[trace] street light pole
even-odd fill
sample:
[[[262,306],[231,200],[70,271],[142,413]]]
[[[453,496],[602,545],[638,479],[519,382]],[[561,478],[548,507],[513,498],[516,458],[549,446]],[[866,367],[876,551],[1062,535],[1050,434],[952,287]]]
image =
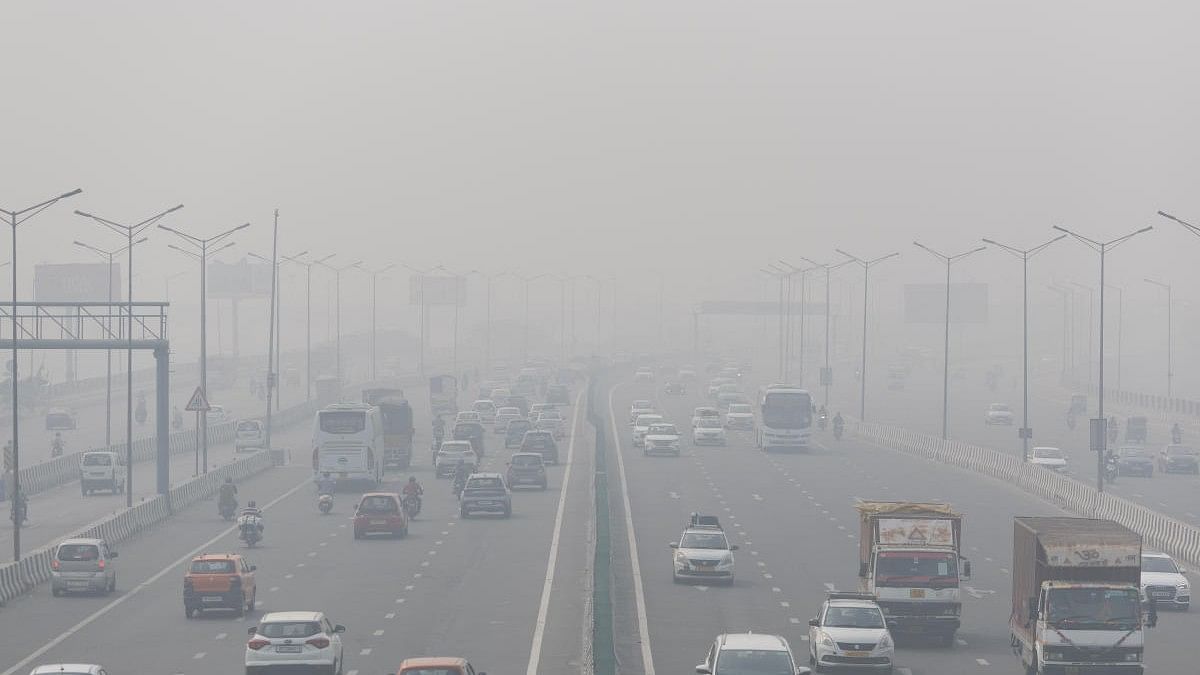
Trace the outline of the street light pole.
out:
[[[10,309],[12,324],[11,380],[12,388],[12,455],[13,493],[10,499],[13,511],[13,562],[20,561],[20,540],[21,518],[16,517],[19,501],[21,497],[19,473],[19,447],[18,436],[19,422],[17,324],[17,239],[16,232],[19,225],[61,200],[81,193],[82,189],[77,189],[25,208],[13,210],[0,209],[0,213],[11,227],[12,258],[10,262],[12,277],[12,305]]]
[[[321,263],[331,258],[336,254],[329,254],[317,260],[311,261],[304,261],[299,259],[300,256],[281,256],[286,260],[305,267],[306,279],[306,383],[305,402],[311,401],[312,376],[311,365],[311,274],[313,265]]]
[[[173,207],[132,225],[126,225],[77,210],[73,213],[97,222],[113,231],[126,236],[126,248],[128,270],[127,287],[128,327],[126,336],[127,342],[126,368],[127,372],[127,420],[126,455],[126,479],[125,488],[127,508],[133,506],[133,440],[132,436],[133,418],[132,384],[133,374],[132,358],[133,350],[133,298],[132,294],[133,278],[133,255],[134,237],[141,234],[166,215],[183,208],[183,203]]]
[[[1118,393],[1122,391],[1122,377],[1123,367],[1122,363],[1123,345],[1123,288],[1112,284],[1107,284],[1107,288],[1118,292],[1117,344],[1116,367],[1117,371],[1116,376],[1116,385],[1115,389]]]
[[[383,267],[375,270],[367,268],[361,264],[356,267],[369,274],[371,278],[371,331],[370,354],[370,373],[372,382],[375,381],[377,374],[377,315],[376,311],[377,305],[376,298],[376,294],[378,275],[386,272],[396,266],[393,262]]]
[[[832,382],[832,373],[830,361],[830,332],[831,274],[833,270],[854,262],[849,259],[836,264],[818,263],[808,258],[800,256],[804,260],[815,267],[810,269],[823,268],[825,272],[825,317],[824,328],[825,332],[824,345],[824,367],[820,377],[820,381],[824,388],[824,406],[828,408],[830,401],[830,389]]]
[[[1055,225],[1054,229],[1069,235],[1091,248],[1099,254],[1100,262],[1100,282],[1099,352],[1103,355],[1104,349],[1104,314],[1105,262],[1106,254],[1117,246],[1140,234],[1150,231],[1153,227],[1147,226],[1118,238],[1103,242],[1091,239],[1066,228]],[[1107,440],[1104,411],[1104,358],[1099,360],[1098,416],[1092,429],[1092,434],[1100,436],[1091,438],[1093,448],[1097,451],[1097,491],[1102,493],[1104,482],[1104,471]]]
[[[340,286],[341,272],[356,267],[361,264],[361,260],[357,260],[349,264],[338,267],[332,266],[325,262],[316,263],[334,272],[335,278],[335,357],[335,373],[339,388],[345,385],[342,381],[341,348],[341,326],[340,321],[341,317],[340,304],[341,299]]]
[[[860,265],[864,270],[863,285],[863,316],[860,376],[860,421],[865,422],[865,399],[867,376],[867,330],[869,279],[870,268],[879,263],[899,255],[899,253],[895,252],[872,259],[859,258],[841,249],[835,249],[835,251]]]
[[[1167,377],[1166,393],[1168,400],[1172,398],[1173,390],[1173,349],[1172,326],[1172,286],[1168,283],[1161,282],[1147,278],[1143,280],[1150,284],[1157,286],[1166,290],[1167,296]]]
[[[934,250],[914,240],[914,245],[925,250],[946,263],[945,325],[944,340],[944,371],[943,394],[942,429],[942,440],[948,439],[948,377],[949,355],[949,335],[951,291],[951,267],[953,263],[965,257],[985,249],[987,247],[978,247],[962,253],[951,255],[947,255]]]
[[[1022,461],[1028,460],[1029,443],[1032,436],[1032,432],[1029,423],[1029,351],[1028,310],[1028,263],[1030,258],[1067,235],[1060,235],[1052,239],[1030,249],[1021,249],[986,238],[981,239],[986,243],[997,247],[1021,259],[1022,263],[1023,283],[1022,289],[1023,333],[1023,423],[1019,433],[1022,443]]]
[[[274,266],[273,285],[276,289],[274,293],[273,306],[274,321],[272,325],[273,337],[270,341],[268,353],[274,348],[274,356],[268,358],[268,377],[273,367],[276,374],[276,381],[274,385],[269,382],[266,386],[278,388],[278,379],[281,374],[282,332],[281,328],[282,300],[282,293],[281,272],[284,261],[295,261],[308,253],[307,249],[291,256],[279,254],[277,262],[272,263],[271,259],[249,251],[248,256],[266,264]],[[277,413],[281,408],[281,395],[274,395],[274,403]]]

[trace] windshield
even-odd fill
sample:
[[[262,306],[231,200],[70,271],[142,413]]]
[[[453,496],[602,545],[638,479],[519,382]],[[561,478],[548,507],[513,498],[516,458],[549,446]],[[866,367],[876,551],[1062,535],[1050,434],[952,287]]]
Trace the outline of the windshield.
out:
[[[749,414],[752,412],[751,407],[747,404],[731,404],[728,413],[733,414]]]
[[[333,434],[354,434],[364,432],[366,425],[366,411],[322,411],[319,415],[319,425],[322,432]]]
[[[57,554],[57,558],[61,561],[92,561],[99,559],[99,550],[96,545],[86,544],[63,544],[58,547]]]
[[[501,479],[494,477],[487,477],[485,478],[476,478],[471,480],[467,485],[467,489],[499,489],[503,487]]]
[[[656,424],[649,427],[648,434],[653,435],[677,435],[676,428],[671,424]]]
[[[928,551],[886,551],[880,553],[877,561],[876,582],[879,586],[901,586],[912,583],[930,583],[947,587],[957,586],[958,580],[957,561],[954,554]]]
[[[1047,619],[1052,627],[1060,629],[1099,629],[1112,628],[1131,630],[1140,624],[1140,593],[1134,589],[1080,588],[1061,588],[1048,591],[1049,612]]]
[[[651,425],[661,421],[663,417],[656,415],[651,416],[649,415],[642,415],[637,418],[635,426],[641,426],[648,427]]]
[[[1045,459],[1063,459],[1064,457],[1063,453],[1058,448],[1034,448],[1034,457]]]
[[[359,512],[376,513],[397,513],[399,510],[399,506],[395,498],[390,496],[368,496],[363,498],[359,506]]]
[[[696,408],[692,416],[701,418],[708,417],[719,417],[720,413],[716,408]]]
[[[198,560],[191,563],[190,572],[194,574],[225,574],[235,572],[234,562],[230,560]]]
[[[646,400],[635,400],[631,406],[633,410],[638,410],[651,409],[652,407],[650,401]]]
[[[434,667],[430,668],[418,667],[420,668],[409,668],[402,671],[401,675],[461,675],[461,671],[457,667],[451,668]]]
[[[1142,556],[1142,572],[1161,573],[1178,573],[1178,568],[1170,558],[1158,556]]]
[[[84,456],[83,463],[84,466],[108,466],[112,464],[112,459],[110,455],[101,453],[92,453]]]
[[[788,653],[780,650],[722,650],[719,654],[715,672],[719,675],[794,675],[795,668]]]
[[[1132,447],[1134,448],[1124,448],[1119,451],[1119,455],[1122,457],[1132,457],[1153,458],[1153,452],[1144,448]]]
[[[782,393],[774,392],[767,394],[762,409],[762,422],[764,426],[775,428],[790,429],[799,429],[811,427],[811,399],[808,393]]]
[[[823,626],[830,627],[880,629],[886,627],[880,609],[868,607],[828,607]]]
[[[541,455],[513,455],[511,461],[511,465],[515,467],[520,467],[524,468],[541,466],[543,463]]]
[[[260,428],[258,422],[254,421],[242,421],[237,424],[237,432],[258,432]]]
[[[318,622],[300,621],[296,622],[274,622],[261,624],[258,628],[257,633],[265,638],[305,638],[318,634],[321,630]]]
[[[714,549],[723,550],[728,549],[728,543],[723,533],[717,532],[713,533],[693,532],[689,532],[684,534],[679,546],[680,548],[691,549]]]
[[[703,418],[698,421],[697,428],[720,428],[723,426],[718,418]]]
[[[993,404],[989,407],[991,411],[1002,412],[1010,412],[1010,407],[1005,404]]]

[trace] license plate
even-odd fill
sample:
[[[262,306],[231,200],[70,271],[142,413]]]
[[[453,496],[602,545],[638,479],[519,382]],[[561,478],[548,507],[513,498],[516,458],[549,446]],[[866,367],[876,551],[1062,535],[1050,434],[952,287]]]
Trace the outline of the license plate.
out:
[[[850,651],[846,652],[847,657],[864,658],[869,656],[869,652],[861,651]]]
[[[88,582],[79,580],[68,580],[67,585],[70,587],[84,587],[88,586]]]
[[[277,647],[276,651],[279,653],[297,653],[301,652],[301,647],[298,645],[282,645]]]
[[[220,596],[203,596],[202,599],[203,602],[221,602],[223,598]]]
[[[910,598],[925,598],[925,589],[910,589]]]
[[[479,501],[475,503],[480,506],[494,506],[496,502],[490,501]]]
[[[1150,595],[1156,598],[1167,598],[1171,596],[1171,592],[1155,592]]]
[[[382,526],[387,524],[387,520],[373,520],[369,521],[370,526],[371,525],[378,525]]]

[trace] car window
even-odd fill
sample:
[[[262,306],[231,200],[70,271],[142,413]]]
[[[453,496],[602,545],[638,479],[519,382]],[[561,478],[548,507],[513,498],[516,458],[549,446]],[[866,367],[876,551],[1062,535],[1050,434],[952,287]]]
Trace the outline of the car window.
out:
[[[677,432],[673,424],[657,424],[649,426],[648,433],[654,435],[676,435]]]
[[[467,486],[468,488],[481,489],[499,489],[503,487],[503,483],[501,479],[497,477],[478,477],[470,480]]]
[[[360,433],[365,430],[367,417],[365,411],[321,411],[319,415],[319,427],[322,432],[334,434],[353,434]]]
[[[1061,451],[1056,448],[1039,448],[1034,450],[1034,456],[1038,458],[1055,459],[1061,459],[1064,457]]]
[[[322,632],[321,624],[316,621],[306,621],[284,622],[280,621],[260,624],[257,631],[259,635],[269,638],[306,638]]]
[[[685,533],[680,543],[680,548],[703,549],[728,549],[728,544],[726,538],[722,533],[689,532]]]
[[[57,556],[60,561],[77,562],[81,562],[94,561],[99,559],[99,549],[96,545],[90,544],[64,544],[58,547]]]
[[[112,463],[112,458],[109,454],[95,453],[89,453],[84,456],[83,461],[83,466],[110,466]]]
[[[1173,561],[1169,558],[1157,556],[1143,556],[1141,568],[1142,572],[1161,573],[1178,573],[1178,569]]]
[[[636,421],[636,426],[648,426],[654,423],[661,421],[663,417],[656,415],[640,415]]]
[[[431,668],[407,668],[402,671],[401,675],[462,675],[461,671],[457,668],[450,668],[435,667]]]
[[[518,455],[512,457],[511,464],[516,467],[533,467],[542,465],[542,459],[540,455],[534,456],[522,456]]]
[[[722,425],[719,419],[715,418],[701,418],[699,421],[697,426],[700,428],[721,428]]]
[[[795,671],[791,660],[787,652],[778,650],[737,650],[727,649],[719,652],[715,670],[718,675],[792,675]]]
[[[252,431],[257,432],[259,429],[259,423],[255,421],[242,421],[237,424],[237,432],[250,432]]]
[[[392,496],[365,496],[359,506],[360,511],[372,513],[396,513],[399,509],[398,505]]]
[[[191,563],[190,572],[196,574],[213,574],[232,573],[236,571],[234,562],[230,560],[198,560]]]
[[[837,627],[875,629],[881,628],[885,626],[881,612],[877,609],[866,607],[829,607],[826,613],[825,620],[823,625],[829,627]]]

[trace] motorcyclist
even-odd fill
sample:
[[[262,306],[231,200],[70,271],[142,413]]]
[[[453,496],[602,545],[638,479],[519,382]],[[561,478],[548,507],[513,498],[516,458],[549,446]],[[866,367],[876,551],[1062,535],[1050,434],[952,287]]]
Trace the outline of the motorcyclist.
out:
[[[224,483],[220,486],[219,493],[219,507],[231,504],[236,508],[237,488],[231,477],[227,477]]]
[[[324,472],[318,480],[317,483],[317,488],[318,494],[333,494],[336,484],[336,483],[329,472]]]
[[[423,493],[423,487],[420,485],[415,476],[410,476],[407,483],[403,486],[402,493],[405,496],[413,495],[420,497]]]
[[[1178,422],[1175,422],[1172,427],[1171,430],[1172,443],[1177,445],[1182,443],[1182,431],[1180,426]]]
[[[63,440],[61,432],[56,432],[52,444],[52,456],[60,456],[64,453],[65,447],[65,441]]]
[[[837,435],[841,435],[844,428],[844,420],[839,411],[835,415],[832,421],[834,430]]]
[[[468,464],[462,461],[459,461],[456,466],[453,481],[453,486],[456,493],[463,487],[471,471]]]
[[[251,517],[256,519],[258,529],[260,534],[265,531],[265,525],[262,511],[257,506],[255,500],[250,500],[245,507],[241,510],[240,517]]]

